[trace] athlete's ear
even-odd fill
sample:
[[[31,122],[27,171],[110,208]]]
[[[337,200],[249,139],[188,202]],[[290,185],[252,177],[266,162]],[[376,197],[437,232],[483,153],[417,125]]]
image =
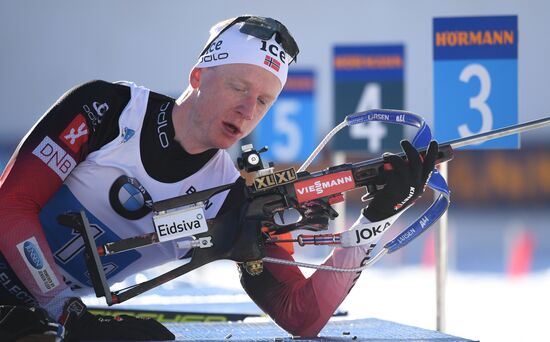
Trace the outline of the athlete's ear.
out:
[[[193,89],[197,89],[199,86],[202,74],[202,68],[193,68],[190,73],[189,78],[189,83]]]

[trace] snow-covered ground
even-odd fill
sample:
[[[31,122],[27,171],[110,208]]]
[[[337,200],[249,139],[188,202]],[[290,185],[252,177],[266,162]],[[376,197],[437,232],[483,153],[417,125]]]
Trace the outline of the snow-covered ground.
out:
[[[475,340],[488,341],[550,341],[550,331],[548,327],[550,316],[550,296],[548,292],[550,284],[550,270],[542,272],[532,273],[524,277],[512,279],[500,275],[490,274],[452,272],[448,274],[447,287],[446,333]],[[365,271],[348,297],[340,308],[348,312],[348,318],[377,318],[428,329],[435,330],[436,326],[435,271],[432,267],[413,267],[381,268],[376,267]],[[154,307],[161,307],[182,310],[201,310],[215,312],[245,311],[249,313],[258,312],[240,286],[237,271],[234,263],[227,261],[218,261],[167,284],[150,294],[146,293],[127,302],[126,305],[150,304]],[[101,303],[96,299],[89,298],[85,300],[89,304]],[[312,270],[303,270],[307,275]],[[137,280],[145,280],[140,275]]]
[[[447,278],[446,301],[446,333],[470,339],[485,341],[550,341],[550,331],[548,327],[550,316],[550,296],[548,292],[550,281],[550,270],[511,280],[501,276],[487,274],[449,273]],[[348,309],[351,317],[374,317],[429,329],[436,329],[436,323],[435,272],[433,268],[416,268],[374,270],[366,271],[341,307]]]

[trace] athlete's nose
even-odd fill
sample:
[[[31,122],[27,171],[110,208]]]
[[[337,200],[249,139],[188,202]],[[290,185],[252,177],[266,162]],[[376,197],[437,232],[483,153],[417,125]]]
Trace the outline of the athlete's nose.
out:
[[[247,97],[243,98],[240,104],[238,109],[239,113],[243,116],[245,120],[252,120],[254,117],[256,109],[256,100],[251,96],[245,96]]]

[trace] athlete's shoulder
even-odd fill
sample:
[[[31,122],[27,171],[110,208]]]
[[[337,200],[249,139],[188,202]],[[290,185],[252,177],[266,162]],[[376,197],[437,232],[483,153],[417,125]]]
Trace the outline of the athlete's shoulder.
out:
[[[92,81],[85,82],[75,86],[68,91],[65,95],[78,96],[98,96],[105,95],[125,97],[129,99],[131,93],[130,88],[128,84],[114,82],[110,82],[102,80],[90,80]]]
[[[167,101],[172,103],[175,102],[175,98],[172,97],[161,93],[150,90],[149,95],[149,99],[165,102]]]

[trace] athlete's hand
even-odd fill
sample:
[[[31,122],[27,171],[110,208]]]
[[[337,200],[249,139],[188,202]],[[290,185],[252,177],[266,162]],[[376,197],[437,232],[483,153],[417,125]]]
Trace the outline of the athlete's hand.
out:
[[[0,305],[0,341],[52,341],[57,338],[64,338],[64,331],[60,327],[59,323],[55,322],[44,309],[36,307],[32,307],[8,305]]]
[[[87,309],[84,303],[77,298],[70,298],[65,305],[62,317],[60,320],[64,325],[66,329],[67,341],[94,340],[174,340],[176,336],[160,323],[150,318],[146,319],[123,315],[114,317],[110,316],[92,315]]]
[[[432,140],[423,159],[419,153],[408,140],[403,140],[401,143],[402,148],[406,155],[407,161],[396,155],[390,153],[384,154],[384,169],[381,179],[385,184],[384,188],[375,193],[374,197],[368,206],[363,211],[363,215],[372,222],[380,221],[390,217],[400,212],[414,203],[415,200],[421,196],[433,170],[438,152],[438,143]]]

